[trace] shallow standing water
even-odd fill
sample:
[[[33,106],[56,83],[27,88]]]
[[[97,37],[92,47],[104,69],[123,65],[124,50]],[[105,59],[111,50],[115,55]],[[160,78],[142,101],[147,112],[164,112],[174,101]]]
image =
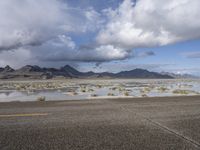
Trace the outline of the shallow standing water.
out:
[[[196,79],[173,79],[169,80],[163,79],[152,79],[148,80],[142,79],[109,79],[105,80],[99,79],[100,80],[79,79],[75,79],[69,80],[46,80],[24,81],[0,81],[0,102],[23,101],[36,101],[40,97],[45,97],[46,101],[61,100],[83,100],[91,98],[103,98],[126,97],[142,97],[171,96],[175,96],[180,95],[178,96],[193,95],[199,95],[200,91],[200,80]]]

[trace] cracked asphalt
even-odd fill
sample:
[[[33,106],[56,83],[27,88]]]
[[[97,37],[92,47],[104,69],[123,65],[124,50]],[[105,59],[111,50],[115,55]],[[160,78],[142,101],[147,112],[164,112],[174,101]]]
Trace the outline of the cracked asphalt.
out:
[[[189,96],[187,97],[144,98],[124,99],[100,99],[92,100],[70,101],[38,102],[20,102],[0,103],[0,150],[200,150],[200,96]]]

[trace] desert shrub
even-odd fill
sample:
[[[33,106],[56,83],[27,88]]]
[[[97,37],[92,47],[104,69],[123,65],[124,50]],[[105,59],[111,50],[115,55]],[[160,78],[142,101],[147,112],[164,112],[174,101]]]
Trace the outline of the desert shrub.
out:
[[[77,92],[73,92],[73,95],[78,95],[78,93]]]
[[[174,90],[173,93],[176,94],[181,94],[186,95],[191,93],[196,94],[200,94],[198,92],[189,90],[184,90],[176,89],[178,90]]]
[[[45,101],[46,99],[46,97],[45,96],[41,96],[37,98],[37,101]]]
[[[20,91],[25,90],[26,90],[26,86],[22,84],[18,85],[17,84],[16,90],[22,90]]]
[[[142,94],[142,97],[148,97],[148,95],[144,94]]]
[[[95,94],[91,94],[91,97],[97,97],[99,95]]]
[[[86,87],[81,87],[81,92],[86,92]]]
[[[85,89],[81,89],[81,92],[86,92],[86,90]]]
[[[164,92],[170,89],[167,88],[165,87],[159,87],[158,89],[159,91]]]
[[[113,88],[108,88],[111,90],[117,90],[117,87],[111,87]]]
[[[90,89],[92,88],[88,89],[88,92],[93,92],[94,90],[95,89]]]
[[[144,93],[146,92],[142,89],[138,90],[141,92],[139,93]]]
[[[96,85],[97,88],[102,88],[102,85],[98,85],[100,84]]]
[[[173,93],[176,94],[189,94],[189,91],[185,90],[174,90]]]
[[[119,92],[122,92],[126,89],[124,87],[120,86],[118,88]]]
[[[127,91],[125,91],[124,94],[124,96],[129,96],[129,92]]]
[[[148,87],[145,87],[144,90],[144,92],[150,92],[152,90]]]
[[[113,93],[109,93],[106,95],[110,96],[114,96],[114,94]]]

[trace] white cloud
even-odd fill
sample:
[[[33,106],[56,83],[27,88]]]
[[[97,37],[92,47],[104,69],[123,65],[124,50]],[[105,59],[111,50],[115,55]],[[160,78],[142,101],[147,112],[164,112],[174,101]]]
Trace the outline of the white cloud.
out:
[[[4,66],[9,65],[13,67],[17,67],[22,66],[25,64],[33,63],[31,52],[29,50],[22,48],[20,48],[15,51],[5,51],[1,52],[0,59],[0,66]]]
[[[112,45],[102,45],[100,46],[94,47],[91,49],[83,50],[79,50],[76,56],[76,58],[80,59],[80,61],[88,61],[99,62],[115,60],[121,60],[129,57],[130,55],[129,51],[125,51],[124,49],[117,47],[116,47]]]
[[[97,42],[101,44],[111,44],[119,46],[125,48],[148,47],[164,45],[192,39],[199,38],[200,36],[200,15],[199,11],[200,1],[196,0],[191,1],[189,0],[153,0],[139,0],[136,4],[131,0],[125,0],[116,10],[108,9],[104,12],[107,13],[108,18],[108,22],[105,26],[99,33],[97,37]]]
[[[69,7],[66,3],[58,0],[42,0],[38,1],[32,0],[2,0],[0,3],[0,50],[7,50],[25,46],[30,45],[34,46],[35,45],[40,45],[45,42],[51,39],[63,34],[67,34],[73,32],[85,32],[89,30],[94,30],[94,28],[89,27],[89,24],[97,25],[95,20],[98,19],[98,13],[93,10],[92,8],[88,10],[83,10]]]
[[[199,12],[200,0],[152,0],[138,0],[136,4],[131,0],[125,0],[115,9],[109,8],[102,11],[103,14],[99,13],[93,8],[87,8],[83,9],[70,7],[66,2],[58,0],[42,0],[38,1],[34,0],[1,0],[0,4],[0,52],[1,64],[7,63],[3,57],[16,54],[16,59],[21,56],[22,63],[27,58],[31,61],[46,61],[47,64],[54,61],[58,61],[97,62],[106,62],[114,60],[122,60],[133,56],[132,49],[139,47],[149,47],[165,45],[192,39],[200,38],[200,14]],[[141,57],[153,55],[152,51],[137,54]],[[22,51],[21,49],[26,50],[27,55],[21,55]],[[84,49],[80,44],[87,45]],[[10,52],[4,52],[7,50],[15,50]],[[77,39],[77,34],[81,38]],[[10,59],[6,61],[9,63]],[[87,32],[93,32],[91,34]]]
[[[102,45],[96,46],[98,45],[90,46],[88,45],[81,47],[76,46],[74,42],[70,37],[67,37],[63,35],[64,36],[60,36],[56,39],[54,39],[45,43],[41,46],[33,48],[35,49],[33,54],[34,56],[42,61],[69,61],[88,62],[100,62],[124,59],[130,57],[130,53],[127,49],[127,51],[118,47],[114,47],[113,45]]]

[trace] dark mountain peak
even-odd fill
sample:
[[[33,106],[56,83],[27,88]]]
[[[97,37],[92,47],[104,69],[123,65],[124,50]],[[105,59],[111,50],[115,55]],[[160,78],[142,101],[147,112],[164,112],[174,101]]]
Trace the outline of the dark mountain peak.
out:
[[[122,71],[117,74],[136,74],[145,73],[149,73],[149,71],[144,69],[137,68],[132,70],[126,71]]]
[[[148,70],[139,68],[137,68],[130,71],[143,71],[148,72],[146,71],[150,72]]]
[[[78,71],[69,65],[66,65],[60,68],[61,70],[70,71]]]
[[[41,72],[42,70],[39,66],[35,65],[34,66],[28,65],[27,65],[23,67],[18,70],[18,71],[23,72]]]
[[[8,65],[4,67],[3,72],[13,72],[15,70]]]
[[[67,68],[65,69],[69,68],[71,68],[75,69],[69,65],[66,65],[60,68]]]
[[[69,65],[66,65],[62,67],[61,66],[60,71],[62,71],[68,73],[71,75],[79,75],[83,74]]]
[[[0,71],[1,73],[4,69],[5,68],[0,67]]]
[[[130,72],[134,72],[143,73],[147,73],[151,72],[145,69],[137,68],[136,69],[130,70]]]

